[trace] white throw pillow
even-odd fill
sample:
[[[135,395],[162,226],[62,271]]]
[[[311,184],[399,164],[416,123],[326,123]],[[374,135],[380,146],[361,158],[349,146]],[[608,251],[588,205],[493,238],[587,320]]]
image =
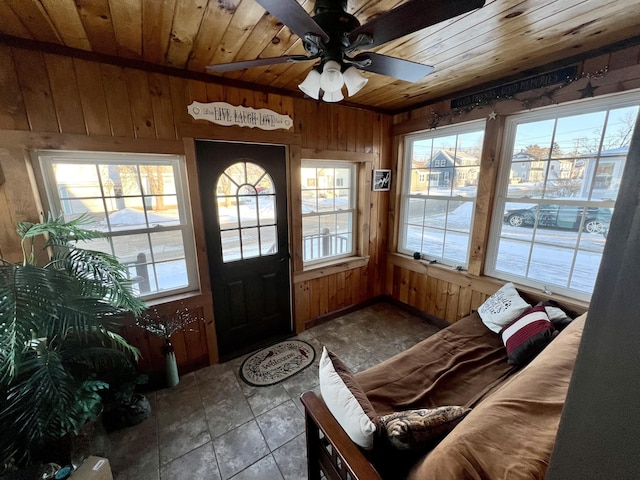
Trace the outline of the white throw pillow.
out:
[[[354,443],[366,449],[372,449],[374,440],[374,435],[377,429],[376,423],[377,417],[364,392],[357,383],[344,363],[324,347],[319,364],[319,371],[320,391],[323,399],[329,410]]]
[[[507,283],[494,294],[487,299],[477,310],[484,324],[495,333],[499,333],[501,329],[519,316],[527,310],[531,308],[531,305],[521,298],[512,282]]]

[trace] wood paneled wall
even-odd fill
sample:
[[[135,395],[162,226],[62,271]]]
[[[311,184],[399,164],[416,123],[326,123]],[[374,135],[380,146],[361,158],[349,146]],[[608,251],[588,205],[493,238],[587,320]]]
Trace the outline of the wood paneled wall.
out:
[[[640,47],[634,46],[609,54],[591,58],[578,65],[581,78],[558,90],[551,96],[543,96],[544,90],[535,90],[511,99],[496,100],[493,104],[476,108],[467,113],[451,112],[449,100],[394,116],[393,132],[397,140],[404,134],[429,129],[435,113],[443,119],[438,126],[486,118],[487,122],[471,243],[471,251],[468,272],[458,272],[450,268],[411,259],[405,256],[389,253],[386,276],[385,293],[393,298],[435,316],[453,323],[476,309],[501,286],[502,282],[483,276],[487,240],[489,231],[502,138],[503,125],[505,116],[527,110],[527,106],[538,107],[578,100],[584,95],[583,90],[589,80],[595,88],[595,96],[625,91],[640,88]],[[552,298],[580,313],[588,308],[588,304],[559,296],[550,297],[532,289],[522,289],[536,298]],[[390,211],[398,213],[400,197],[397,189],[391,197]],[[396,225],[390,225],[390,252],[395,251]],[[402,166],[398,159],[394,159],[393,168],[397,179],[400,175]],[[498,114],[494,121],[487,117],[492,111]]]
[[[7,46],[0,44],[0,167],[5,181],[0,183],[0,256],[13,261],[20,261],[20,245],[14,232],[16,222],[24,220],[37,221],[42,210],[36,176],[31,168],[30,151],[34,149],[55,149],[186,154],[190,180],[194,178],[195,160],[192,155],[193,138],[218,138],[228,132],[231,139],[246,136],[248,130],[237,127],[216,127],[203,120],[193,120],[187,113],[187,106],[193,101],[220,101],[257,108],[267,108],[292,117],[295,123],[295,133],[274,133],[272,137],[286,144],[291,136],[290,153],[301,149],[372,154],[376,160],[372,168],[391,168],[390,136],[392,117],[357,109],[227,87],[221,85]],[[297,330],[303,329],[305,324],[327,313],[354,305],[382,294],[387,241],[389,192],[372,192],[370,203],[362,214],[367,216],[369,259],[349,268],[334,267],[323,272],[323,276],[295,283],[292,295]],[[178,362],[183,371],[217,361],[212,303],[207,277],[201,272],[203,293],[161,306],[169,312],[179,307],[181,301],[187,301],[191,307],[202,310],[203,321],[198,333],[188,332],[177,334],[174,340]],[[163,369],[158,339],[134,327],[126,327],[126,336],[143,351],[145,369]],[[193,204],[196,242],[203,237],[202,214],[199,205]],[[299,177],[290,171],[291,190],[299,189]],[[206,272],[206,259],[199,258],[200,271]],[[198,191],[192,180],[189,189]],[[207,252],[198,247],[201,258]]]

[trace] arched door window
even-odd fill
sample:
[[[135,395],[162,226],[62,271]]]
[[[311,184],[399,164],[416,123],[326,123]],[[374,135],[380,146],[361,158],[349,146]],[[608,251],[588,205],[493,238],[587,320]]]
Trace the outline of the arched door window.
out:
[[[268,173],[256,163],[242,161],[229,166],[218,179],[216,189],[216,200],[218,208],[223,263],[275,254],[278,252],[275,189],[274,183]]]

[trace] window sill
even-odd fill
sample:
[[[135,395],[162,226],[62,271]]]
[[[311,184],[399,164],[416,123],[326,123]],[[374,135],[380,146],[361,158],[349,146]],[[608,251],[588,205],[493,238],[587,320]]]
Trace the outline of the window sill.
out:
[[[298,283],[326,276],[345,271],[362,267],[367,265],[369,260],[369,256],[363,257],[351,257],[338,259],[304,267],[303,271],[294,273],[294,283]]]

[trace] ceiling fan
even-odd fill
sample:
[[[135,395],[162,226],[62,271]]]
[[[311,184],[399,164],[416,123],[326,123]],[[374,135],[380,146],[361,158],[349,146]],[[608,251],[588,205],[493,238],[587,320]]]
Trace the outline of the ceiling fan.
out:
[[[419,30],[483,6],[486,0],[410,0],[362,25],[356,17],[346,12],[347,0],[315,0],[314,17],[310,16],[296,0],[255,0],[302,39],[307,55],[289,55],[213,65],[207,67],[210,71],[223,72],[282,63],[308,61],[320,59],[298,88],[314,99],[319,99],[321,92],[323,101],[335,102],[343,100],[342,86],[347,85],[348,96],[354,96],[369,80],[358,73],[359,69],[412,82],[420,80],[435,69],[431,66],[372,52],[354,53],[358,50],[373,48]]]

